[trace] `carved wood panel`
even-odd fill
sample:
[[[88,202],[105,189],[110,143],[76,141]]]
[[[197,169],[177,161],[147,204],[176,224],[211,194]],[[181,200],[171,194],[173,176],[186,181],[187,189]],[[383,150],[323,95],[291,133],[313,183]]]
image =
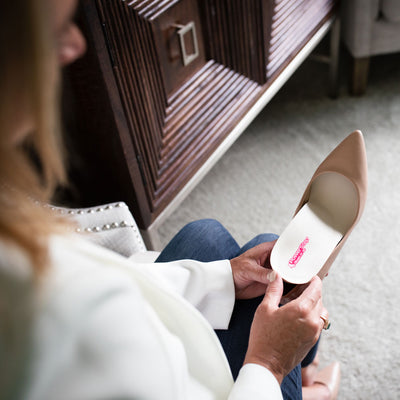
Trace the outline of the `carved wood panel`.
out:
[[[259,93],[261,89],[257,84],[246,77],[212,60],[207,61],[204,53],[203,32],[196,0],[188,0],[161,2],[143,0],[130,2],[116,1],[97,1],[101,17],[111,47],[114,69],[131,135],[139,156],[148,199],[153,212],[157,212],[190,177],[223,139],[229,130]],[[194,24],[199,55],[188,65],[183,65],[181,48],[177,31],[190,23]],[[193,45],[187,45],[189,54],[193,53]],[[189,41],[194,39],[189,35]]]
[[[285,65],[304,45],[310,36],[327,16],[332,13],[333,9],[338,3],[334,0],[277,0],[269,3],[271,19],[268,23],[269,28],[268,30],[269,36],[267,39],[268,45],[266,53],[266,80],[270,79],[282,70]]]

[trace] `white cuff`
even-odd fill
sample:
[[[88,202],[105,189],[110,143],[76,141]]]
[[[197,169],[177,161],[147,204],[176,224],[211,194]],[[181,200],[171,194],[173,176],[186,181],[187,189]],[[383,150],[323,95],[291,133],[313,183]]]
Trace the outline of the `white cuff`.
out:
[[[213,273],[205,274],[207,278],[204,283],[207,294],[197,307],[202,314],[207,319],[214,329],[228,329],[229,324],[232,314],[235,301],[235,290],[231,266],[229,260],[224,260],[207,263],[207,268]]]
[[[279,383],[273,374],[267,369],[257,364],[249,364],[244,365],[241,369],[229,397],[229,400],[243,400],[247,399],[258,400],[283,400],[282,394]]]

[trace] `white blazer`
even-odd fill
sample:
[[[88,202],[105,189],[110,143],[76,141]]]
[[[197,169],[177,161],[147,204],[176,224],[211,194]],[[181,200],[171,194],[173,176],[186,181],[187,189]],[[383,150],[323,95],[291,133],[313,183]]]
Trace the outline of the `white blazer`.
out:
[[[189,260],[167,263],[140,263],[88,242],[77,235],[53,237],[50,243],[51,268],[47,271],[36,292],[35,311],[29,330],[31,334],[30,355],[22,364],[29,371],[22,387],[23,399],[42,400],[141,399],[145,400],[250,399],[282,399],[279,384],[269,370],[252,363],[242,367],[238,379],[234,383],[224,352],[212,328],[223,329],[228,327],[234,303],[234,287],[229,260],[205,263]],[[0,242],[0,286],[11,286],[3,278],[11,271],[23,271],[17,276],[26,278],[23,269],[30,270],[29,264],[21,252]],[[27,331],[26,322],[22,320],[24,313],[20,313],[22,321],[14,323],[13,334],[19,330]],[[8,354],[4,362],[9,362],[14,354]],[[21,373],[21,369],[15,368],[15,373]],[[2,331],[8,327],[0,324]]]

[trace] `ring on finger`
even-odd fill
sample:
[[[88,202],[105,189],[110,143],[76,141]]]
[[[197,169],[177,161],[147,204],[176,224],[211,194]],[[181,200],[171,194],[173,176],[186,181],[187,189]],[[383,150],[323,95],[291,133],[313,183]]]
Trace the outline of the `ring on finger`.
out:
[[[328,330],[330,328],[331,324],[331,323],[328,318],[322,315],[320,315],[320,317],[323,321],[324,323],[323,328],[324,330]]]

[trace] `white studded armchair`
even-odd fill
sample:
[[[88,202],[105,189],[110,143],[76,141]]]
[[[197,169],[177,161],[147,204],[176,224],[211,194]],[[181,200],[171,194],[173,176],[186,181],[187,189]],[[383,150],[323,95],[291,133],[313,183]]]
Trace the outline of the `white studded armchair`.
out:
[[[77,223],[77,231],[83,234],[87,233],[86,238],[93,242],[116,252],[126,257],[131,257],[133,254],[146,252],[146,247],[136,223],[127,205],[123,202],[119,202],[87,208],[67,208],[50,206],[52,210],[69,217]]]
[[[367,83],[369,68],[370,57],[376,55],[400,52],[400,0],[346,0],[341,2],[342,39],[353,58],[353,64],[350,90],[353,95],[360,95],[365,92]]]

